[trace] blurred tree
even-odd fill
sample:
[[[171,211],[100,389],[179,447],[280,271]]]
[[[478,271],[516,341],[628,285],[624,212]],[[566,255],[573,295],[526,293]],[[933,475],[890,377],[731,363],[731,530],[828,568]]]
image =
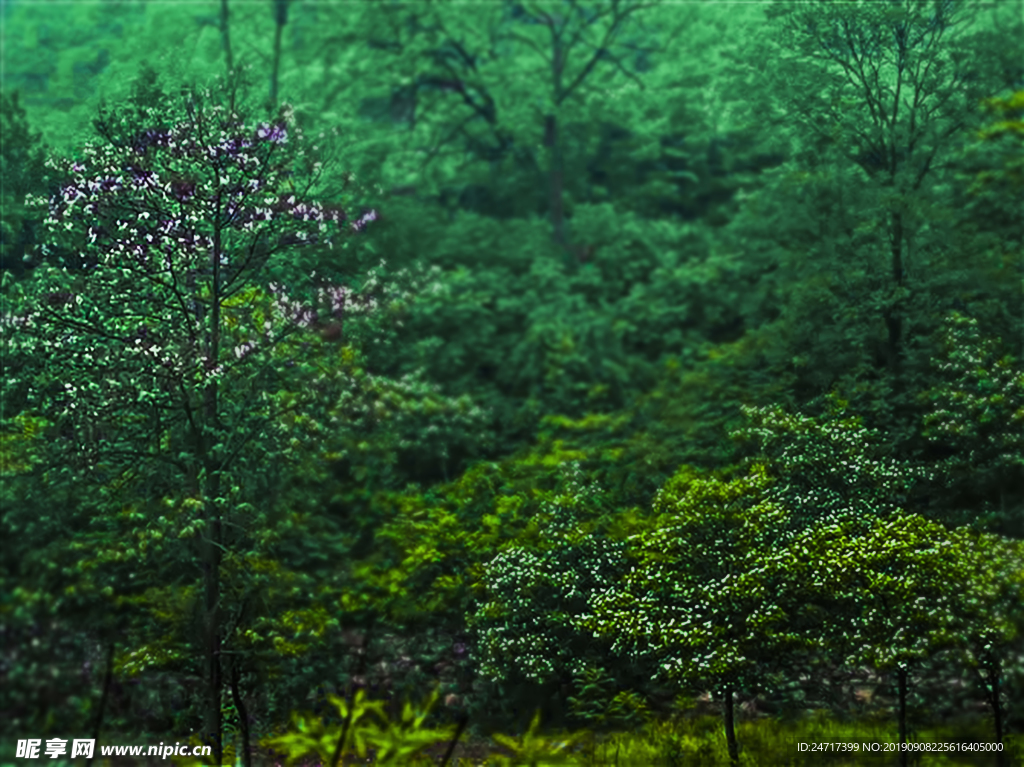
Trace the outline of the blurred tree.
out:
[[[994,64],[1020,48],[1015,19],[1007,19],[1005,28],[992,28],[975,3],[944,3],[933,18],[933,4],[907,1],[887,4],[782,4],[769,8],[775,34],[751,44],[750,58],[736,57],[733,83],[759,83],[736,121],[761,127],[764,148],[788,156],[788,162],[763,174],[764,187],[747,192],[733,221],[715,233],[722,250],[743,254],[739,260],[757,275],[750,296],[758,301],[755,336],[743,342],[753,355],[741,365],[766,383],[779,381],[797,408],[821,413],[824,395],[838,386],[867,424],[886,431],[892,444],[909,460],[929,460],[928,447],[919,430],[924,411],[916,395],[936,382],[930,359],[940,351],[942,316],[959,299],[980,314],[985,334],[1017,338],[1010,318],[1020,314],[1019,269],[983,229],[971,229],[957,210],[969,184],[959,177],[963,147],[984,123],[977,103],[1006,86],[1006,68]],[[734,382],[742,361],[732,352],[716,361],[717,370]],[[863,153],[875,152],[886,161],[882,169],[863,167]],[[755,386],[740,397],[763,404],[771,401]],[[770,59],[780,63],[767,70],[756,63]],[[974,64],[992,59],[992,67]]]
[[[41,139],[41,133],[31,131],[24,108],[19,102],[19,92],[4,90],[0,95],[0,130],[4,138],[0,152],[0,188],[4,191],[0,202],[0,270],[19,278],[24,272],[35,244],[35,231],[42,222],[31,220],[25,207],[25,196],[45,194],[48,189],[44,165],[47,150]]]

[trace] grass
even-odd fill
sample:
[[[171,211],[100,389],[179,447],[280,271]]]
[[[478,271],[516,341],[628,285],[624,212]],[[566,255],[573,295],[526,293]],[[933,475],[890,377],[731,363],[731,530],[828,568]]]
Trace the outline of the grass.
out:
[[[853,767],[857,765],[889,766],[899,764],[895,720],[875,718],[846,722],[836,721],[826,712],[817,710],[795,721],[785,722],[766,717],[736,723],[740,767]],[[722,717],[705,714],[653,722],[636,731],[599,735],[588,732],[566,761],[536,761],[537,767],[558,764],[586,767],[729,767]],[[914,767],[998,766],[994,753],[964,750],[991,742],[991,722],[977,715],[971,720],[939,727],[918,729],[908,740],[927,748],[946,743],[953,750],[909,753],[908,764]],[[448,767],[494,767],[531,762],[510,760],[512,753],[487,738],[463,736]],[[1005,739],[1005,760],[1001,767],[1024,766],[1024,736],[1008,735]],[[409,765],[438,765],[448,743],[439,743],[429,748],[425,756]],[[113,767],[146,767],[170,764],[162,760],[133,760],[124,758],[107,762]],[[254,767],[283,765],[269,752],[254,754]],[[375,764],[373,758],[359,760],[354,756],[343,759],[342,765]],[[312,760],[302,763],[302,767],[322,767],[321,762]],[[237,765],[232,750],[224,765]],[[811,744],[831,744],[824,750],[812,750]],[[175,759],[176,764],[187,765],[187,760]]]

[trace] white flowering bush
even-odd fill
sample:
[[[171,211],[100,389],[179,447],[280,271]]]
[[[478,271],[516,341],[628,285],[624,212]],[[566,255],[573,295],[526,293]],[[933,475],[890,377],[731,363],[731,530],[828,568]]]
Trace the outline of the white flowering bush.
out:
[[[789,534],[816,523],[852,522],[863,518],[880,517],[902,508],[914,484],[934,477],[931,469],[911,465],[891,457],[883,435],[862,426],[860,418],[845,415],[846,402],[835,395],[830,395],[830,413],[822,421],[799,414],[788,413],[777,407],[742,407],[749,423],[731,434],[735,442],[754,442],[761,457],[769,459],[768,472],[776,479],[766,491],[766,499],[786,509],[790,516],[785,531]]]
[[[1020,504],[1024,499],[1019,488],[1024,486],[1024,374],[1019,361],[1008,355],[999,355],[995,341],[981,338],[976,319],[953,312],[947,317],[944,332],[944,355],[934,361],[945,381],[920,395],[919,399],[931,406],[923,421],[923,435],[934,445],[944,448],[947,455],[935,464],[944,489],[955,495],[979,486],[992,490],[983,500],[967,496],[982,508],[965,509],[971,522],[1007,524],[1016,536],[1021,530]]]
[[[480,598],[477,609],[467,620],[475,640],[479,676],[498,687],[520,681],[541,685],[557,682],[565,684],[585,678],[589,669],[600,667],[607,657],[610,642],[597,640],[579,627],[596,595],[613,588],[625,573],[624,541],[615,539],[595,516],[601,489],[595,483],[587,482],[577,461],[561,466],[562,482],[543,505],[529,544],[516,542],[503,548],[487,565],[477,588]]]
[[[815,658],[903,673],[940,651],[981,644],[992,635],[1004,646],[1016,635],[1006,590],[993,589],[997,568],[1013,568],[1005,558],[984,566],[976,559],[980,544],[967,530],[952,530],[901,509],[901,497],[917,472],[881,457],[877,440],[854,419],[841,419],[842,402],[832,420],[822,423],[774,409],[745,409],[751,425],[740,434],[761,440],[763,452],[730,480],[682,468],[654,498],[655,523],[628,539],[629,568],[620,581],[592,594],[591,603],[573,625],[611,642],[611,653],[627,662],[655,664],[655,675],[691,691],[756,689],[807,670]],[[997,626],[990,625],[998,607]]]

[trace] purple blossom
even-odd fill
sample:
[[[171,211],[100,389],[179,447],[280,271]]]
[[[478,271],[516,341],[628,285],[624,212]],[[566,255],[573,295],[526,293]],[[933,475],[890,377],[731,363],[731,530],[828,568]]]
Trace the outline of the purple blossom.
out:
[[[131,168],[131,172],[133,177],[134,185],[138,188],[153,187],[156,183],[156,176],[153,172],[135,168]]]
[[[253,163],[247,152],[257,141],[284,144],[288,138],[285,124],[259,123],[254,134],[238,125],[239,133],[216,140],[213,146],[202,146],[187,124],[168,130],[148,130],[138,135],[121,157],[102,170],[93,167],[91,178],[78,177],[50,200],[55,231],[76,231],[83,233],[92,249],[101,248],[116,258],[146,269],[183,269],[181,263],[210,250],[213,240],[199,228],[215,216],[210,203],[218,196],[208,190],[203,173],[188,173],[186,166],[208,162],[205,158],[236,154],[240,173],[226,200],[228,208],[227,227],[252,232],[258,219],[281,224],[276,241],[281,246],[331,242],[327,220],[342,224],[346,216],[339,205],[297,201],[295,194],[276,194],[281,169],[277,167],[265,177],[247,178]],[[335,316],[351,311],[372,311],[372,305],[342,285],[322,288],[317,306]],[[317,310],[280,295],[274,301],[276,310],[291,322],[307,328],[317,322]],[[171,161],[185,161],[169,167],[181,168],[176,173],[154,172],[140,157],[150,147],[163,148]],[[365,210],[351,226],[358,233],[380,216],[376,210]],[[247,356],[254,347],[248,342],[233,349],[237,359]],[[308,231],[292,223],[300,221],[319,223]],[[71,167],[77,174],[86,172],[86,164],[75,162]],[[218,168],[218,180],[226,176],[223,160]],[[114,207],[108,210],[106,198],[108,194]],[[123,168],[123,178],[112,175]],[[226,219],[217,216],[218,225]]]
[[[73,191],[76,195],[75,199],[79,199],[85,196],[86,191],[94,194],[99,193],[109,193],[113,191],[123,189],[123,187],[121,179],[108,176],[103,178],[96,178],[84,183],[84,187],[73,184],[64,189],[65,200],[69,199],[68,195]]]
[[[238,155],[244,150],[252,146],[251,142],[241,137],[232,137],[221,142],[218,148],[222,153],[230,155]]]
[[[367,224],[378,219],[378,214],[376,210],[372,209],[367,212],[363,213],[358,219],[351,224],[353,230],[360,232],[364,230]]]
[[[270,141],[274,143],[281,144],[285,143],[287,139],[287,132],[283,126],[277,125],[271,125],[267,123],[261,123],[257,129],[256,133],[258,138]]]
[[[77,187],[73,185],[70,185],[63,188],[63,198],[64,202],[74,202],[85,197],[85,194]]]

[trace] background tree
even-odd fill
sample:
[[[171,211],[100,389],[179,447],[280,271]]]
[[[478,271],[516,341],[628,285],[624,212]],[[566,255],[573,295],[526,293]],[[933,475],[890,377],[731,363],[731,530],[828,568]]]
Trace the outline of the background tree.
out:
[[[19,92],[5,90],[0,96],[0,117],[4,139],[0,160],[0,176],[3,192],[0,223],[0,269],[19,277],[26,267],[25,260],[32,252],[34,223],[26,217],[25,196],[43,193],[46,189],[44,162],[46,149],[41,143],[41,134],[30,129],[23,106],[19,102]]]
[[[832,658],[844,657],[847,664],[865,663],[882,672],[896,672],[898,696],[898,731],[901,766],[910,761],[904,746],[913,734],[908,723],[909,680],[914,666],[926,662],[943,651],[964,648],[966,636],[992,625],[979,613],[982,604],[995,605],[991,598],[964,600],[978,574],[972,567],[972,552],[979,542],[972,541],[970,532],[962,529],[951,533],[939,524],[900,511],[877,517],[856,530],[846,525],[816,525],[807,531],[782,566],[809,590],[799,598],[808,611],[840,618],[831,620],[815,632]],[[810,561],[810,570],[801,569]]]
[[[1012,73],[994,63],[981,71],[970,63],[1014,49],[1016,39],[1003,38],[979,7],[970,3],[939,4],[913,3],[885,5],[781,5],[771,11],[772,30],[752,59],[737,58],[736,78],[754,78],[768,101],[756,101],[756,123],[763,126],[764,147],[779,150],[789,161],[764,175],[765,188],[749,192],[732,221],[720,231],[719,247],[744,254],[742,262],[760,267],[754,294],[763,298],[758,318],[725,369],[750,365],[763,380],[788,381],[780,387],[798,408],[820,412],[822,395],[837,384],[870,426],[886,429],[907,460],[928,459],[927,444],[918,432],[923,411],[915,395],[932,384],[931,358],[938,353],[943,314],[959,300],[984,309],[986,331],[998,337],[1019,294],[1013,260],[961,227],[955,209],[968,184],[958,180],[963,147],[984,118],[976,107],[982,98],[1005,88]],[[770,59],[781,62],[761,79],[748,62]],[[874,168],[862,155],[872,146],[887,163]],[[738,120],[754,124],[755,113],[743,112]],[[1009,29],[1017,20],[1003,18]]]
[[[985,534],[972,538],[967,555],[968,567],[972,567],[975,575],[965,599],[969,609],[974,610],[964,646],[967,664],[974,671],[991,707],[995,742],[1003,744],[1006,731],[1006,699],[1015,700],[1022,681],[1020,670],[1012,660],[1014,651],[1020,648],[1022,623],[1021,592],[1023,572],[1020,540],[1008,540],[1001,536]],[[1009,764],[1013,749],[1007,748],[998,758],[998,763]]]
[[[533,714],[522,702],[531,699],[550,701],[542,707],[543,720],[551,724],[584,718],[579,706],[569,711],[569,692],[577,692],[589,673],[608,678],[614,691],[630,690],[647,678],[640,669],[626,675],[604,669],[609,647],[607,642],[596,643],[572,627],[573,616],[577,616],[597,593],[613,586],[623,576],[622,540],[610,535],[610,519],[600,516],[601,489],[586,479],[578,463],[572,462],[559,466],[560,480],[551,500],[544,499],[524,530],[504,547],[475,574],[473,587],[479,606],[466,623],[475,644],[479,676],[513,705],[524,728]],[[605,717],[627,702],[624,695],[614,702],[615,691],[596,701]]]
[[[742,328],[733,288],[720,299],[708,288],[732,284],[716,276],[734,266],[717,260],[692,280],[688,271],[702,263],[709,248],[702,228],[648,220],[668,207],[691,220],[704,211],[723,219],[733,191],[747,181],[734,171],[758,164],[745,154],[746,139],[735,138],[730,104],[740,98],[713,81],[724,52],[742,49],[741,31],[724,35],[726,22],[756,23],[756,13],[703,13],[695,6],[637,7],[613,30],[615,43],[595,60],[585,41],[626,6],[614,5],[592,18],[577,8],[564,18],[566,40],[579,39],[565,63],[571,73],[591,69],[565,103],[558,131],[563,140],[566,230],[588,264],[585,276],[544,263],[532,277],[534,262],[564,260],[537,215],[545,213],[549,187],[539,107],[523,94],[550,88],[549,68],[537,69],[540,54],[529,44],[551,43],[510,6],[460,8],[459,15],[424,7],[338,13],[327,5],[291,7],[281,66],[281,87],[296,94],[296,119],[312,135],[331,126],[346,137],[339,162],[388,189],[416,188],[406,196],[394,195],[372,241],[398,267],[419,259],[451,271],[456,295],[469,288],[457,268],[469,268],[474,286],[466,299],[479,321],[466,324],[459,312],[425,305],[407,325],[400,353],[391,356],[392,372],[399,376],[424,364],[449,395],[468,390],[494,412],[495,444],[513,448],[529,440],[541,412],[554,410],[580,417],[585,409],[622,406],[656,376],[657,364],[669,355],[689,355],[705,336],[735,338]],[[222,40],[210,38],[212,17],[173,13],[158,18],[149,13],[117,20],[128,31],[99,78],[101,90],[111,98],[123,93],[142,51],[173,79],[223,62]],[[265,13],[243,5],[232,14],[232,39],[256,72],[271,72],[261,42],[270,38]],[[190,40],[187,57],[178,49],[160,55],[164,35]],[[418,105],[415,119],[391,119],[391,102]],[[534,245],[521,247],[502,231],[511,216],[518,233]],[[477,110],[445,82],[461,82],[473,104],[494,106]],[[685,280],[689,299],[680,307],[673,279]],[[636,214],[620,214],[611,198],[637,208]],[[511,369],[496,363],[512,354],[522,363]],[[688,48],[674,45],[685,29],[692,40]],[[507,272],[532,275],[510,284]],[[503,307],[498,321],[482,315]],[[482,269],[481,252],[491,255]]]
[[[1024,177],[1021,172],[1024,143],[1021,121],[1023,113],[1021,89],[1006,98],[991,98],[984,101],[987,119],[972,141],[964,149],[958,168],[962,191],[956,205],[964,230],[977,241],[979,251],[986,253],[988,267],[985,281],[964,298],[970,299],[970,313],[988,328],[991,336],[1000,337],[1018,359],[1024,358],[1024,342],[1019,330],[1024,319],[1020,313],[1020,279],[1024,269],[1024,229],[1016,213],[1024,193]]]

